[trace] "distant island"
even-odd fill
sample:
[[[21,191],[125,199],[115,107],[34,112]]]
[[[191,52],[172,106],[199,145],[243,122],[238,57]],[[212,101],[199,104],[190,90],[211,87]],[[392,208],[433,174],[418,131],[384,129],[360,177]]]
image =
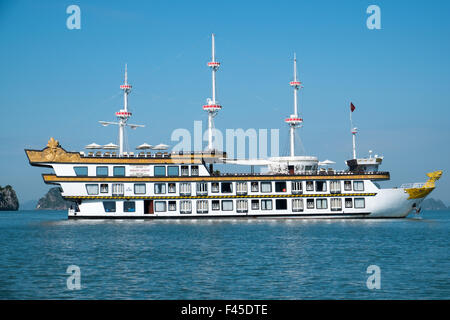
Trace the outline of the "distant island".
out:
[[[19,208],[19,202],[16,193],[13,188],[9,185],[8,185],[4,187],[4,188],[0,186],[0,211],[17,211]]]
[[[428,198],[424,200],[420,206],[422,209],[423,210],[430,210],[437,211],[446,210],[450,210],[450,206],[448,207],[440,200],[432,198]]]
[[[39,200],[36,206],[36,210],[64,210],[68,209],[72,204],[73,206],[73,202],[64,200],[62,196],[61,197],[61,192],[59,187],[54,187],[49,190],[46,195]]]

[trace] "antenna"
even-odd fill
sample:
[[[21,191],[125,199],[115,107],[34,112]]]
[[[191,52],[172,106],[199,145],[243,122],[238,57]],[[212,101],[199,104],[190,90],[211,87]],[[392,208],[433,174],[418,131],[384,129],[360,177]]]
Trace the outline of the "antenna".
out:
[[[212,142],[213,119],[218,113],[222,108],[216,99],[216,73],[219,68],[220,63],[215,60],[215,36],[216,35],[212,34],[212,54],[211,61],[207,65],[211,68],[212,72],[212,98],[207,98],[207,105],[203,105],[203,110],[208,111],[208,145],[207,150],[211,151],[214,150]]]
[[[290,156],[293,157],[295,156],[295,129],[302,126],[303,119],[298,116],[298,91],[301,87],[302,82],[298,81],[297,74],[297,70],[296,55],[294,52],[294,80],[290,82],[290,86],[294,88],[294,113],[288,118],[284,121],[290,126]]]
[[[127,73],[127,64],[125,64],[125,71],[124,84],[119,86],[124,92],[124,108],[115,113],[116,117],[118,118],[118,122],[99,121],[103,126],[114,125],[119,125],[119,155],[122,156],[124,151],[124,129],[126,125],[134,129],[138,127],[144,127],[144,125],[132,124],[127,123],[128,119],[131,117],[132,113],[128,111],[128,95],[131,91],[132,85],[128,84]]]

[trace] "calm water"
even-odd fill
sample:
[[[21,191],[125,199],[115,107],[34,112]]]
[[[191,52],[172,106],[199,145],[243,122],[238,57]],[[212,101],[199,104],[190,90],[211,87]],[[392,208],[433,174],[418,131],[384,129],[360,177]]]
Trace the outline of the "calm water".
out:
[[[65,212],[0,212],[0,299],[258,299],[450,299],[450,259],[449,250],[450,212],[423,212],[420,217],[398,220],[352,220],[332,221],[328,220],[204,221],[191,222],[159,221],[67,221]],[[78,265],[81,269],[81,290],[75,291],[68,290],[66,284],[67,277],[66,270],[69,265]],[[366,270],[369,265],[378,265],[381,269],[381,290],[369,290],[366,286],[367,275]]]

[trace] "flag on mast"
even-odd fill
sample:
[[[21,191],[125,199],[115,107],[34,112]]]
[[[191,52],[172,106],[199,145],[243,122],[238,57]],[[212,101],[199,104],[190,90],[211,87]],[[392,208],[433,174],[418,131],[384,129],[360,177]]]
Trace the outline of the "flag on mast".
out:
[[[350,108],[351,112],[352,112],[356,109],[352,102],[351,101]]]

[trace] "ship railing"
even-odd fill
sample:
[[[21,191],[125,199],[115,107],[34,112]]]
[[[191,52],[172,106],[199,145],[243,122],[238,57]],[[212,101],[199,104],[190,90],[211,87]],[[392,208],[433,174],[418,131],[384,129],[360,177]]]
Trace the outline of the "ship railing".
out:
[[[420,188],[424,186],[426,184],[424,183],[407,183],[403,184],[399,187],[402,188],[408,189],[411,188]]]

